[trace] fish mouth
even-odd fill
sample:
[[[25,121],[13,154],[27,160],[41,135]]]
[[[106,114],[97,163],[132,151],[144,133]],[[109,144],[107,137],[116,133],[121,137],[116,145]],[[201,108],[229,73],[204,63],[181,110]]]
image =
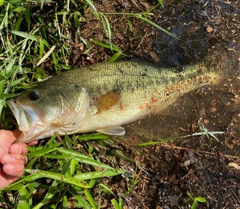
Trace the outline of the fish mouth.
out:
[[[19,130],[23,132],[21,134],[16,140],[16,142],[21,142],[28,143],[38,138],[35,136],[39,135],[39,130],[41,129],[42,131],[43,123],[38,115],[31,107],[22,105],[13,99],[11,99],[7,101],[7,104],[11,110],[17,122]]]
[[[17,122],[19,129],[19,130],[24,131],[28,130],[29,128],[29,119],[25,113],[24,114],[24,110],[23,108],[20,104],[16,104],[18,103],[13,99],[7,101],[7,104],[11,110]]]

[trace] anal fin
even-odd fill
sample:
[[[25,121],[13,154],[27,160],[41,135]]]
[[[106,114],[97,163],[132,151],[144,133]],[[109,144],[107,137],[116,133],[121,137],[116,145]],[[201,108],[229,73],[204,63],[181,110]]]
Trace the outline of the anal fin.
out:
[[[124,135],[125,133],[125,129],[123,127],[119,126],[113,126],[115,127],[110,127],[102,128],[95,131],[108,135]]]

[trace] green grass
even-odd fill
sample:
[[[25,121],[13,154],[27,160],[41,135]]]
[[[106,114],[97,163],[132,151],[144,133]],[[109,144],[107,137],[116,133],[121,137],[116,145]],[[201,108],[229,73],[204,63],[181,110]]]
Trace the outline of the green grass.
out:
[[[67,136],[64,137],[63,142],[59,143],[54,135],[45,145],[34,147],[30,147],[28,155],[29,162],[25,170],[25,175],[19,180],[3,190],[6,191],[11,192],[15,198],[9,202],[4,196],[4,192],[0,192],[0,198],[3,203],[7,203],[11,209],[17,204],[19,208],[40,208],[44,206],[48,208],[57,208],[62,207],[66,209],[70,197],[75,200],[71,202],[75,207],[90,208],[100,208],[102,201],[102,195],[107,192],[112,194],[113,198],[115,195],[107,185],[101,181],[105,178],[111,177],[122,174],[126,171],[119,168],[115,168],[107,164],[100,161],[96,155],[96,151],[90,143],[87,143],[88,140],[102,140],[98,138],[107,138],[109,137],[101,134],[90,134],[85,136],[75,137],[73,141]],[[122,208],[122,199],[117,202],[114,197],[111,202],[112,202],[115,208]],[[83,142],[85,141],[85,147],[81,149],[76,149],[79,140]],[[98,202],[97,203],[92,195],[93,190],[99,193],[94,195],[99,197]],[[37,195],[37,198],[34,198],[34,191],[45,191]],[[102,189],[95,189],[100,187]]]
[[[70,48],[69,37],[72,28],[80,28],[82,23],[80,21],[87,8],[91,7],[93,15],[101,22],[104,33],[108,41],[104,42],[96,39],[87,40],[82,37],[80,31],[78,34],[81,41],[85,47],[83,54],[88,54],[91,50],[94,44],[111,51],[112,55],[109,61],[112,62],[124,55],[122,51],[113,41],[113,33],[109,17],[112,15],[129,17],[126,24],[132,31],[131,18],[137,18],[145,24],[148,24],[172,36],[176,37],[149,19],[153,15],[152,10],[159,6],[161,2],[153,8],[148,11],[141,13],[107,13],[103,11],[98,11],[91,0],[79,1],[70,0],[58,1],[60,6],[56,6],[54,1],[50,0],[46,1],[9,0],[0,2],[0,104],[1,126],[6,129],[10,129],[14,127],[14,120],[10,112],[6,107],[6,99],[16,96],[20,92],[33,86],[36,82],[40,82],[47,78],[51,72],[42,68],[47,62],[57,72],[64,70],[68,70],[74,67],[69,64],[70,55],[69,48]],[[109,137],[101,134],[79,136],[77,139],[66,136],[62,142],[57,141],[55,136],[44,145],[29,148],[29,162],[25,170],[24,176],[15,183],[11,185],[0,193],[0,202],[5,204],[7,208],[42,208],[43,206],[49,208],[68,208],[70,203],[76,207],[89,208],[100,208],[103,200],[103,195],[111,194],[111,204],[113,208],[119,209],[123,208],[123,200],[115,195],[111,188],[103,182],[104,178],[111,178],[126,172],[120,168],[104,163],[99,160],[97,154],[99,154],[93,144],[96,143],[103,148]],[[128,178],[128,187],[130,191],[137,184],[136,175]],[[47,12],[41,10],[45,2],[53,6]],[[127,160],[131,160],[116,152],[115,156],[121,157]],[[80,142],[84,144],[84,149],[77,148]],[[106,156],[109,162],[111,162],[111,156]],[[12,198],[8,198],[7,193],[12,195]],[[37,197],[34,196],[37,191]],[[97,196],[97,200],[93,199]]]

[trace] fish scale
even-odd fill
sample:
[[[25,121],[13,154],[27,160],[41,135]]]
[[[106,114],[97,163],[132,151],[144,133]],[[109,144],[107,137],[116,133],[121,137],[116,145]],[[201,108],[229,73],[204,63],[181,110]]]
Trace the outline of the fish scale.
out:
[[[170,105],[172,105],[179,97],[204,85],[216,85],[221,79],[221,73],[213,67],[206,67],[206,64],[201,64],[185,67],[182,72],[176,72],[175,68],[166,69],[160,68],[146,62],[132,61],[127,62],[102,63],[65,72],[51,78],[35,86],[33,89],[27,90],[17,97],[7,101],[17,121],[19,128],[22,132],[17,140],[20,142],[29,142],[33,140],[50,137],[56,132],[61,135],[65,134],[84,133],[96,131],[111,135],[122,135],[126,132],[121,126],[155,113],[163,111]]]

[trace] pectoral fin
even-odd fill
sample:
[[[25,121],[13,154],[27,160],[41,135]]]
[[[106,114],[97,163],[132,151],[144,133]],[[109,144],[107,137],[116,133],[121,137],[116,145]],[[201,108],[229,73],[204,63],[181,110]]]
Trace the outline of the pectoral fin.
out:
[[[114,126],[116,127],[108,127],[96,130],[98,132],[108,135],[124,135],[125,133],[125,129],[123,127],[119,126]]]

